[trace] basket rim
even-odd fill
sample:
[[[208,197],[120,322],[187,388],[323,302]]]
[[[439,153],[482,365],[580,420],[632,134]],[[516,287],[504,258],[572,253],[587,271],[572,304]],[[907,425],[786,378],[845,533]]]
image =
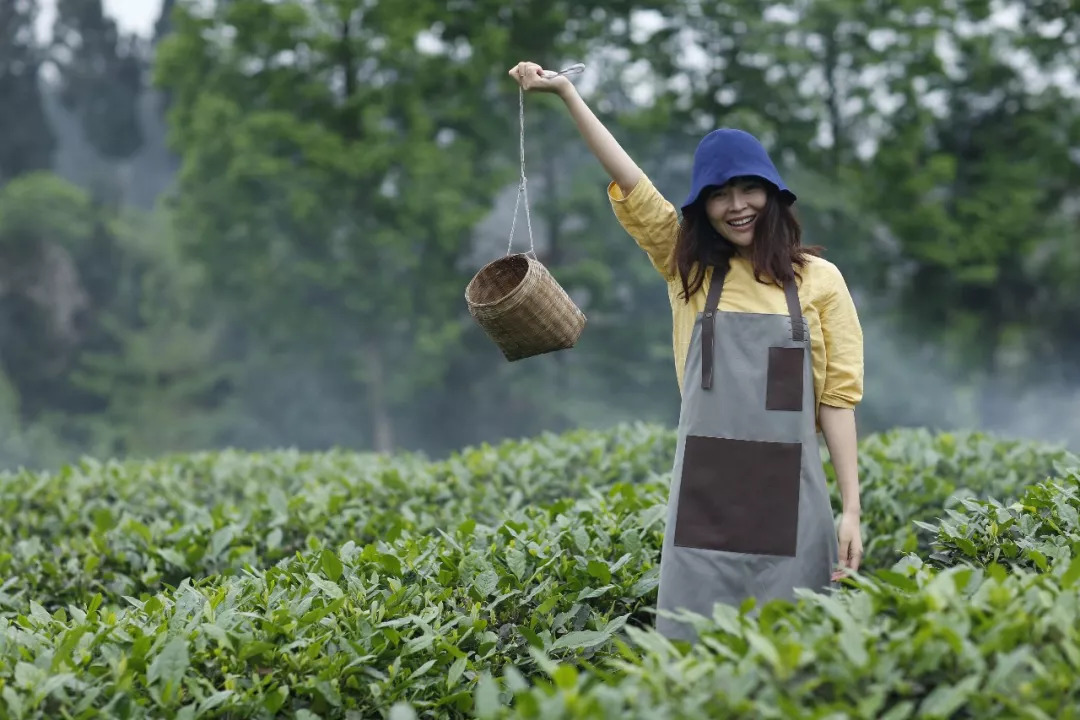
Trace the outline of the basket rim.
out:
[[[490,261],[477,270],[465,289],[465,298],[468,304],[475,308],[488,308],[509,301],[523,291],[526,284],[530,279],[534,278],[538,271],[537,266],[542,265],[539,261],[529,257],[526,253],[513,253]],[[476,302],[470,296],[477,280],[486,270],[492,266],[510,259],[523,258],[527,261],[526,273],[516,287],[506,295],[488,302]]]

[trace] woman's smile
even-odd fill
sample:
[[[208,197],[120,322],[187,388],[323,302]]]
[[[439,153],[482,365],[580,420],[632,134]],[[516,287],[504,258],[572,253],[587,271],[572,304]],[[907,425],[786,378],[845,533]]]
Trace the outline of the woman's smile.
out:
[[[737,232],[745,232],[751,230],[757,217],[756,213],[748,215],[745,215],[733,220],[729,220],[727,224],[734,230]]]

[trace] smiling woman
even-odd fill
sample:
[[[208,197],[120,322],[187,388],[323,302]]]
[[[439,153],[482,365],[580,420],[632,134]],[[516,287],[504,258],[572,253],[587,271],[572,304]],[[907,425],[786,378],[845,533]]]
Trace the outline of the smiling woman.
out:
[[[548,77],[538,64],[522,62],[509,73],[525,90],[555,93],[563,100],[587,145],[612,178],[607,188],[615,215],[667,282],[673,325],[673,346],[682,405],[661,559],[656,628],[670,638],[694,641],[696,631],[673,613],[684,609],[710,617],[717,602],[738,606],[750,598],[760,604],[775,598],[793,598],[797,589],[828,590],[844,569],[857,569],[862,554],[854,408],[862,396],[862,335],[854,304],[838,269],[801,243],[801,229],[791,207],[795,201],[761,143],[746,131],[725,128],[709,132],[696,148],[689,194],[679,215],[590,110],[566,77]],[[843,501],[843,518],[836,529],[819,451],[817,429],[825,434]]]
[[[791,208],[795,196],[781,186],[756,175],[714,179],[719,183],[694,189],[683,208],[683,220],[678,230],[671,270],[680,279],[682,300],[687,301],[702,289],[706,270],[713,267],[729,267],[733,257],[750,259],[756,281],[767,280],[780,286],[795,277],[808,261],[807,256],[819,254],[820,248],[802,246],[800,226]],[[701,145],[708,149],[709,139],[718,138],[737,143],[756,145],[756,140],[742,131],[723,130],[712,133]],[[753,170],[753,162],[743,166]]]

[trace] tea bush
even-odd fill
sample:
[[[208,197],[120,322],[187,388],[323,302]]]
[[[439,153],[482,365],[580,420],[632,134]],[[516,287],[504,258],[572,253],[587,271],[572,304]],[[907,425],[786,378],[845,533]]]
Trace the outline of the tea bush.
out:
[[[930,550],[930,536],[920,531],[913,521],[931,521],[952,509],[960,509],[966,499],[989,499],[1012,500],[1029,485],[1063,473],[1068,466],[1080,464],[1075,455],[1055,446],[998,438],[978,432],[932,434],[924,430],[901,429],[868,437],[859,444],[859,463],[863,524],[867,568],[887,568],[904,554],[914,552],[925,554]],[[842,509],[839,493],[832,492],[834,509],[838,514]],[[831,466],[827,466],[830,485],[836,484]]]
[[[1073,471],[1060,478],[1039,483],[1025,491],[1016,502],[1004,503],[996,499],[963,501],[965,512],[949,511],[946,518],[935,524],[917,522],[920,527],[932,533],[934,550],[928,558],[937,565],[948,566],[964,563],[985,566],[999,564],[1012,568],[1020,567],[1048,571],[1051,565],[1069,559],[1080,551],[1080,473]]]
[[[728,716],[901,717],[958,704],[983,717],[1023,706],[1021,717],[1041,717],[1054,700],[1065,717],[1073,697],[1056,686],[1060,663],[1076,657],[1073,634],[1052,632],[1050,621],[1076,602],[1071,547],[1077,504],[1061,495],[1076,479],[1064,469],[1080,463],[1062,449],[983,436],[897,431],[863,440],[860,463],[868,556],[864,574],[839,594],[768,606],[759,617],[727,611],[704,623],[706,643],[690,652],[659,639],[651,629],[674,433],[663,428],[627,424],[602,433],[582,431],[467,449],[437,462],[413,454],[388,457],[347,453],[209,453],[147,461],[84,462],[54,474],[8,473],[0,482],[0,718],[86,717],[381,718],[494,716],[595,717],[653,711],[652,717]],[[992,532],[1009,534],[1025,562],[1003,563],[995,553]],[[984,688],[1009,661],[1015,665],[1001,700]],[[1015,523],[981,521],[1017,498]],[[1025,637],[1015,629],[1038,616],[1046,629]]]
[[[8,590],[50,609],[70,603],[87,603],[99,592],[109,604],[123,596],[157,592],[184,579],[237,574],[247,568],[264,568],[295,553],[319,546],[392,540],[401,532],[438,533],[471,518],[480,523],[496,523],[519,508],[549,506],[564,498],[578,498],[617,482],[641,483],[669,467],[674,437],[655,428],[624,426],[607,433],[579,432],[465,450],[443,462],[431,463],[415,455],[385,457],[339,452],[246,454],[234,452],[208,453],[149,462],[87,461],[52,475],[23,472],[0,475],[0,574],[21,580]]]
[[[530,686],[514,675],[504,684],[516,693],[512,707],[503,706],[491,692],[479,708],[478,717],[619,720],[630,718],[887,718],[1075,718],[1080,716],[1080,687],[1075,678],[1080,656],[1080,627],[1075,620],[1080,609],[1080,565],[1074,561],[1060,577],[1019,569],[1008,575],[1000,565],[992,572],[958,566],[934,573],[914,559],[902,564],[890,579],[859,578],[851,591],[809,598],[797,605],[774,603],[755,621],[729,607],[700,622],[703,642],[686,654],[652,632],[629,628],[619,656],[597,672],[582,672],[570,664],[545,663],[543,677]]]

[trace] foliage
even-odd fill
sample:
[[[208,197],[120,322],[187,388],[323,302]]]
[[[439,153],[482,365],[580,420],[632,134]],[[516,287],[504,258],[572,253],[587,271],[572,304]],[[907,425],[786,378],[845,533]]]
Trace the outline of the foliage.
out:
[[[1029,488],[1016,501],[1008,502],[994,498],[963,501],[964,511],[948,510],[945,517],[935,524],[919,522],[919,526],[931,532],[934,552],[928,558],[938,565],[972,564],[979,566],[1001,565],[1011,569],[1022,568],[1046,572],[1050,566],[1066,562],[1080,549],[1080,475],[1073,471],[1063,477],[1041,483]]]
[[[7,376],[16,392],[16,401],[27,420],[37,420],[42,410],[60,407],[67,376],[84,335],[84,316],[91,299],[78,270],[78,260],[89,250],[99,217],[87,193],[48,172],[25,173],[0,188],[0,285],[5,290],[0,297],[0,329],[4,342],[0,353]]]
[[[102,0],[58,0],[53,31],[53,62],[59,74],[59,96],[65,108],[77,115],[85,138],[102,157],[110,160],[131,158],[144,143],[144,135],[139,116],[139,102],[146,85],[143,76],[145,63],[138,38],[119,34],[115,21],[105,14]]]
[[[600,644],[621,627],[650,588],[640,542],[631,547],[621,540],[619,522],[634,517],[628,508],[618,517],[598,503],[583,511],[569,506],[563,514],[516,512],[495,528],[467,521],[450,533],[431,534],[400,530],[385,540],[320,547],[315,542],[267,571],[251,569],[235,580],[183,581],[176,590],[130,601],[128,610],[94,612],[100,601],[91,600],[89,619],[74,607],[54,611],[52,621],[37,623],[50,615],[41,605],[31,600],[29,620],[14,619],[27,631],[12,639],[12,652],[84,633],[90,641],[64,660],[87,683],[80,691],[117,697],[120,686],[143,689],[161,711],[192,703],[204,704],[210,696],[230,709],[309,709],[320,713],[346,708],[367,713],[398,699],[456,707],[468,702],[474,671],[522,657],[530,641],[553,651]],[[220,551],[230,538],[228,528],[216,534],[209,550]],[[184,543],[161,553],[183,566]],[[125,668],[109,668],[108,657],[129,657]],[[205,563],[235,559],[227,555],[199,558]]]
[[[127,717],[268,717],[283,711],[306,717],[530,717],[691,716],[700,712],[778,717],[798,706],[817,712],[855,707],[859,717],[903,716],[969,701],[980,714],[1003,714],[1021,702],[1043,711],[1070,698],[1054,654],[1072,638],[1052,629],[1079,599],[1073,585],[1080,568],[1041,577],[937,570],[909,553],[911,519],[928,521],[953,496],[1035,484],[1054,462],[1076,462],[1061,450],[984,437],[901,432],[864,440],[863,471],[871,488],[890,477],[912,505],[907,511],[884,492],[866,493],[869,539],[882,527],[875,565],[835,596],[772,604],[753,612],[721,611],[703,626],[710,642],[689,654],[658,639],[650,630],[674,434],[656,427],[626,424],[605,432],[578,431],[467,449],[437,462],[415,455],[215,452],[144,461],[83,462],[53,474],[24,471],[0,477],[0,571],[12,579],[0,587],[0,684],[10,717],[45,717],[65,713]],[[1008,674],[1000,692],[975,693]]]
[[[178,452],[196,447],[409,448],[440,454],[475,442],[632,420],[674,424],[678,409],[666,293],[653,268],[615,221],[603,189],[607,179],[556,97],[526,98],[526,156],[537,254],[590,318],[576,349],[508,365],[468,315],[461,292],[472,273],[506,248],[518,163],[517,91],[504,70],[524,57],[554,67],[584,60],[588,70],[575,80],[588,102],[668,198],[682,197],[694,146],[705,131],[721,125],[743,126],[762,137],[798,194],[806,241],[824,246],[854,292],[866,334],[866,391],[859,429],[879,432],[899,424],[982,428],[1076,441],[1076,427],[1015,409],[1028,388],[1061,400],[1054,415],[1075,416],[1074,319],[1080,308],[1080,243],[1076,243],[1078,96],[1058,69],[1076,65],[1076,23],[1054,3],[1037,3],[1007,26],[1015,5],[937,2],[908,5],[821,0],[783,7],[756,1],[619,0],[494,2],[400,4],[374,0],[165,2],[152,39],[127,37],[100,2],[58,2],[53,22],[41,32],[38,0],[6,4],[0,66],[0,184],[49,169],[88,192],[93,210],[73,216],[62,192],[54,215],[23,199],[4,207],[41,238],[61,225],[78,250],[55,253],[43,274],[32,242],[5,258],[4,279],[52,277],[46,305],[78,308],[79,331],[60,344],[34,304],[4,295],[4,367],[21,414],[15,434],[75,416],[74,427],[55,429],[66,455]],[[126,204],[151,205],[156,196],[166,212],[130,244]],[[145,292],[130,289],[174,273],[185,277]],[[30,451],[30,463],[48,467],[56,456]],[[160,263],[145,271],[147,248],[158,246]],[[125,389],[110,400],[99,393],[115,380]],[[525,226],[519,221],[516,248],[525,249]],[[159,388],[153,376],[181,378]]]
[[[0,248],[5,253],[9,267],[25,267],[43,245],[50,243],[69,251],[78,250],[89,226],[93,226],[94,220],[91,199],[85,191],[48,172],[32,172],[4,185],[0,195]]]
[[[40,7],[38,0],[18,0],[0,5],[0,98],[4,99],[0,107],[0,183],[5,183],[25,173],[47,170],[51,167],[57,143],[56,135],[47,118],[42,80],[39,73],[45,59],[45,53],[35,40],[35,26],[39,19]]]
[[[1080,172],[1074,150],[1080,137],[1076,88],[1054,72],[1064,57],[1076,57],[1079,36],[1044,3],[1013,32],[1004,16],[1026,16],[1016,4],[931,2],[906,4],[821,0],[782,7],[756,0],[731,0],[721,3],[675,3],[652,38],[647,67],[634,75],[649,82],[648,129],[665,124],[696,139],[704,128],[735,124],[758,134],[797,181],[808,238],[827,247],[848,275],[880,305],[888,303],[908,336],[933,341],[949,353],[950,367],[963,369],[990,395],[1006,380],[1034,383],[1068,371],[1057,366],[1073,352],[1060,324],[1080,303],[1075,284],[1061,285],[1047,280],[1076,270],[1076,182]]]
[[[281,452],[253,455],[235,452],[204,453],[152,461],[84,461],[55,474],[24,471],[4,479],[4,538],[27,549],[6,569],[34,580],[22,590],[48,608],[87,600],[99,591],[114,597],[157,591],[185,577],[242,573],[244,566],[264,567],[314,542],[335,547],[349,540],[363,544],[407,530],[423,534],[459,525],[466,518],[495,527],[508,514],[524,508],[560,508],[562,503],[626,494],[628,503],[662,503],[674,454],[674,433],[651,426],[627,425],[602,433],[581,431],[464,450],[443,461],[431,462],[414,455],[385,456],[332,452],[312,454]],[[928,549],[911,526],[912,519],[929,520],[964,497],[1005,496],[1052,473],[1055,464],[1068,463],[1072,457],[1058,449],[990,438],[981,434],[932,436],[916,430],[864,439],[860,462],[867,563],[878,568],[890,566],[905,552]],[[640,540],[658,552],[660,535],[654,531]],[[838,513],[840,498],[829,480]]]
[[[219,355],[226,323],[204,301],[205,278],[193,264],[184,261],[164,214],[131,213],[115,220],[117,260],[109,281],[108,301],[97,315],[94,340],[85,344],[70,377],[74,385],[97,400],[93,412],[59,420],[69,433],[78,433],[85,452],[95,457],[142,457],[196,450],[220,444],[235,423],[235,405],[227,389],[237,376],[237,368],[215,360]]]
[[[697,627],[703,642],[688,651],[685,644],[668,642],[646,628],[626,628],[624,640],[616,639],[619,655],[594,672],[581,672],[572,664],[538,657],[545,674],[529,684],[508,673],[504,684],[513,709],[493,701],[478,717],[557,718],[676,717],[829,717],[836,713],[859,718],[960,717],[1053,718],[1080,701],[1072,678],[1080,636],[1072,619],[1080,606],[1080,550],[1077,515],[1080,504],[1080,466],[1075,465],[1061,479],[1035,484],[1016,502],[962,500],[968,512],[948,511],[949,518],[935,525],[915,520],[914,524],[936,535],[931,564],[910,553],[889,569],[847,580],[845,589],[833,595],[807,594],[795,602],[774,601],[760,608],[718,607],[712,617],[687,616]]]
[[[628,628],[619,657],[595,672],[580,672],[568,663],[546,663],[544,676],[531,686],[511,678],[513,709],[504,708],[495,697],[476,717],[569,719],[730,717],[734,718],[841,717],[862,718],[1035,718],[1072,717],[1080,693],[1073,679],[1079,633],[1073,619],[1080,603],[1080,562],[1064,577],[1021,571],[1009,575],[955,566],[936,574],[912,558],[888,575],[852,582],[852,589],[833,596],[818,595],[795,604],[771,603],[756,618],[728,607],[699,622],[703,642],[688,654],[649,631]]]
[[[1024,423],[1010,389],[1028,382],[1074,384],[1080,255],[1076,240],[1078,97],[1061,68],[1076,67],[1078,15],[1061,3],[1035,3],[1003,25],[1019,4],[819,0],[783,7],[751,0],[552,0],[391,3],[387,0],[164,2],[149,57],[138,40],[121,36],[100,2],[57,2],[53,39],[37,34],[39,0],[0,3],[0,455],[6,465],[55,465],[82,452],[113,458],[0,475],[0,718],[75,717],[571,717],[1076,717],[1079,459],[1060,448],[942,427]],[[504,70],[520,58],[554,67],[583,59],[582,94],[669,198],[681,197],[696,140],[717,125],[743,126],[763,138],[798,192],[807,241],[826,245],[854,291],[867,334],[867,392],[859,431],[932,422],[935,430],[887,430],[861,441],[864,570],[837,593],[701,618],[704,644],[691,650],[664,642],[650,631],[674,433],[656,426],[628,425],[487,445],[483,440],[640,419],[670,424],[677,409],[666,297],[655,272],[614,221],[603,188],[606,180],[555,97],[527,97],[528,174],[538,253],[591,319],[575,350],[506,365],[468,316],[460,293],[473,270],[505,249],[518,162],[517,92]],[[146,216],[127,207],[148,175],[176,180],[161,207]],[[442,459],[331,450],[418,448],[437,453],[473,444]],[[898,327],[934,349],[918,356]],[[103,171],[127,194],[105,195]]]
[[[914,520],[929,521],[942,513],[957,510],[968,500],[996,498],[1007,501],[1024,492],[1028,486],[1049,476],[1061,475],[1065,466],[1080,465],[1080,458],[1058,447],[1004,439],[978,432],[934,433],[917,429],[899,429],[873,435],[859,444],[859,474],[866,561],[873,568],[886,568],[898,560],[901,554],[917,552],[923,555],[930,551],[930,540],[912,524]],[[842,511],[839,494],[833,493],[834,512]],[[835,475],[830,464],[826,469],[832,485]]]
[[[85,696],[119,699],[118,688],[133,682],[167,708],[181,699],[158,681],[153,659],[160,650],[179,676],[205,665],[213,677],[190,677],[183,702],[225,690],[237,691],[225,706],[256,708],[287,702],[292,709],[324,707],[346,693],[345,707],[371,710],[398,697],[427,702],[467,703],[476,668],[502,665],[509,658],[526,660],[530,641],[555,652],[595,646],[626,624],[655,586],[655,530],[662,508],[659,486],[638,490],[632,483],[652,476],[648,463],[665,436],[643,428],[626,428],[604,436],[579,435],[536,443],[477,449],[429,468],[421,458],[283,454],[266,458],[226,454],[150,463],[70,468],[59,476],[24,474],[7,479],[4,506],[13,520],[2,565],[24,579],[6,586],[1,604],[14,623],[30,607],[28,618],[58,617],[11,640],[31,645],[80,635],[79,653],[67,660]],[[292,644],[314,665],[279,666],[281,675],[269,674],[275,646]],[[117,652],[130,657],[125,670],[90,680]],[[174,632],[189,621],[201,626],[179,647]],[[313,673],[309,688],[291,678],[304,667]],[[235,657],[235,665],[217,669],[224,653]],[[250,687],[250,671],[262,678]]]
[[[220,299],[234,308],[245,329],[258,337],[247,345],[248,352],[276,352],[305,343],[319,348],[317,363],[333,379],[335,395],[364,398],[361,406],[344,406],[350,426],[362,428],[372,448],[386,451],[398,446],[397,417],[414,412],[482,339],[465,308],[462,291],[471,276],[465,264],[474,227],[486,216],[496,191],[513,177],[504,152],[507,130],[516,126],[512,88],[491,78],[508,55],[539,44],[555,55],[574,51],[601,25],[589,18],[594,3],[546,3],[507,12],[497,2],[474,3],[447,19],[426,2],[403,7],[389,2],[277,3],[237,0],[203,13],[193,7],[178,6],[173,33],[160,44],[155,68],[159,86],[171,94],[172,145],[183,158],[175,207],[189,256],[203,265]],[[496,356],[489,353],[483,367],[491,368]],[[506,113],[487,112],[494,105],[508,108]]]
[[[144,456],[216,446],[224,435],[223,427],[235,425],[223,389],[231,368],[212,361],[219,349],[222,322],[205,303],[205,278],[180,254],[164,214],[114,209],[96,202],[87,191],[49,172],[27,173],[0,187],[0,287],[0,335],[4,339],[1,355],[9,393],[8,451],[3,454],[6,465],[54,466],[86,451],[103,458],[114,454]]]
[[[625,427],[603,434],[577,432],[540,441],[472,449],[435,464],[411,455],[389,457],[337,452],[313,454],[283,452],[252,455],[234,452],[208,453],[152,461],[96,462],[88,459],[54,474],[25,471],[3,477],[3,545],[19,550],[5,560],[5,569],[28,578],[20,593],[51,609],[70,603],[84,603],[100,591],[112,602],[119,597],[157,591],[186,577],[242,573],[245,567],[266,567],[314,543],[336,547],[348,541],[364,544],[393,538],[403,530],[423,535],[460,525],[467,517],[482,525],[498,526],[508,514],[533,508],[559,508],[559,504],[609,489],[617,483],[652,488],[627,502],[659,501],[658,468],[670,466],[669,435],[652,428]]]

